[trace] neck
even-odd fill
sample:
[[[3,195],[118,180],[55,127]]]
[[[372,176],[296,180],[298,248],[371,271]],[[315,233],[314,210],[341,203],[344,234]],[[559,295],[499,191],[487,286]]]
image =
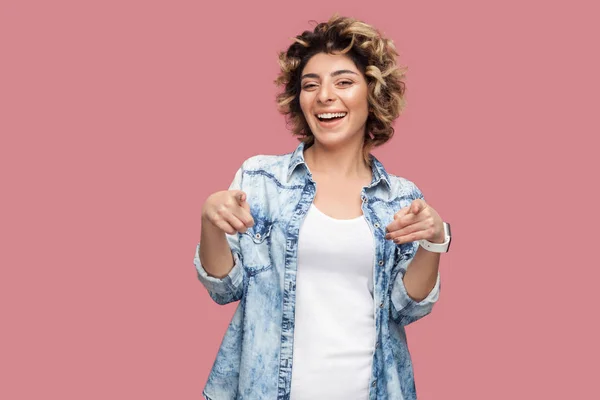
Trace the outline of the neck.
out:
[[[309,169],[311,173],[324,174],[335,177],[344,178],[363,178],[371,175],[371,168],[366,162],[363,156],[363,142],[355,144],[333,147],[328,147],[315,140],[315,142],[309,148],[304,150],[304,157]]]

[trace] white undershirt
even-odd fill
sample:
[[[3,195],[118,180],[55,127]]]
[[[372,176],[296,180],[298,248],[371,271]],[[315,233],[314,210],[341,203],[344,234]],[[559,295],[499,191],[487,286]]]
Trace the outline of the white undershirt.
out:
[[[298,244],[298,261],[296,283],[295,323],[291,391],[291,400],[337,399],[350,400],[368,400],[373,355],[375,346],[375,332],[373,290],[373,267],[374,249],[373,236],[364,216],[346,220],[335,219],[323,213],[312,204],[300,228]]]

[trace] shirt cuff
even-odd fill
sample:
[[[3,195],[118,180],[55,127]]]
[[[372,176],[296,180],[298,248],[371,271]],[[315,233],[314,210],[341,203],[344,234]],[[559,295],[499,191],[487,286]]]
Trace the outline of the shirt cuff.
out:
[[[239,253],[232,250],[234,265],[228,275],[222,278],[218,278],[208,275],[201,263],[199,255],[200,243],[197,243],[194,262],[198,275],[199,279],[209,292],[212,297],[234,297],[243,284],[243,274],[241,258]]]
[[[392,294],[392,300],[397,310],[401,313],[411,312],[411,310],[415,311],[418,309],[428,309],[427,313],[439,297],[440,287],[440,272],[438,271],[435,285],[426,297],[422,300],[418,302],[411,298],[408,294],[403,281],[403,275],[397,276],[397,289]]]

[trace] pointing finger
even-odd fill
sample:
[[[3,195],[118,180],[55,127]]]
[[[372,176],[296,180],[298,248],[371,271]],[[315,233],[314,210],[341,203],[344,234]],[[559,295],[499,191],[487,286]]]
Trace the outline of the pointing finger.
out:
[[[250,206],[248,202],[247,201],[243,201],[241,204],[241,207],[249,213],[250,213],[251,209],[250,211]]]
[[[235,195],[235,197],[239,205],[249,213],[250,211],[250,207],[246,200],[247,198],[246,193],[242,191],[238,191]]]
[[[421,199],[417,199],[413,201],[410,206],[410,213],[415,214],[415,215],[422,211],[424,208],[425,210],[425,202]]]
[[[236,195],[236,199],[237,199],[239,204],[242,205],[242,203],[246,200],[246,196],[245,192],[241,191],[239,191]]]
[[[386,232],[389,232],[394,231],[403,227],[403,221],[401,221],[401,218],[407,215],[408,215],[410,207],[408,206],[403,208],[396,213],[395,213],[393,217],[395,219],[391,223],[387,225],[386,230]]]
[[[408,213],[409,213],[410,207],[411,206],[408,206],[401,209],[401,210],[394,214],[394,220],[400,218]]]
[[[242,207],[235,210],[233,214],[248,228],[253,226],[254,224],[254,220],[250,212],[249,208]],[[245,203],[246,205],[249,203]]]

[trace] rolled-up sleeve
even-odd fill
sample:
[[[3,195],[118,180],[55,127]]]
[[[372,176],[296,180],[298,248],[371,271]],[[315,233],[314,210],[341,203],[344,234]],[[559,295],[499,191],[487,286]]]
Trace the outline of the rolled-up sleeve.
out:
[[[391,298],[391,310],[393,320],[401,325],[407,325],[429,314],[432,310],[433,306],[438,300],[441,286],[439,270],[438,272],[436,282],[433,288],[424,300],[418,302],[411,298],[408,294],[405,286],[403,280],[404,275],[412,259],[412,258],[399,262],[396,276],[394,280],[390,296]]]
[[[441,286],[440,279],[440,274],[438,270],[436,282],[433,288],[423,301],[417,302],[408,295],[403,279],[408,267],[417,251],[419,246],[417,241],[401,245],[398,245],[396,254],[398,261],[393,274],[392,288],[390,296],[391,300],[391,311],[393,320],[402,325],[407,325],[429,314],[432,310],[433,306],[438,300]],[[420,199],[426,201],[420,189],[412,182],[408,180],[410,187],[410,193],[409,197],[411,200]],[[402,247],[405,251],[399,251]]]
[[[234,265],[228,275],[222,278],[218,278],[210,276],[203,267],[199,257],[200,243],[197,243],[194,259],[194,264],[198,274],[198,278],[208,291],[211,298],[217,303],[223,305],[231,302],[240,300],[243,292],[243,278],[244,274],[242,266],[242,261],[241,254],[237,251],[232,249],[232,253],[234,260]]]

